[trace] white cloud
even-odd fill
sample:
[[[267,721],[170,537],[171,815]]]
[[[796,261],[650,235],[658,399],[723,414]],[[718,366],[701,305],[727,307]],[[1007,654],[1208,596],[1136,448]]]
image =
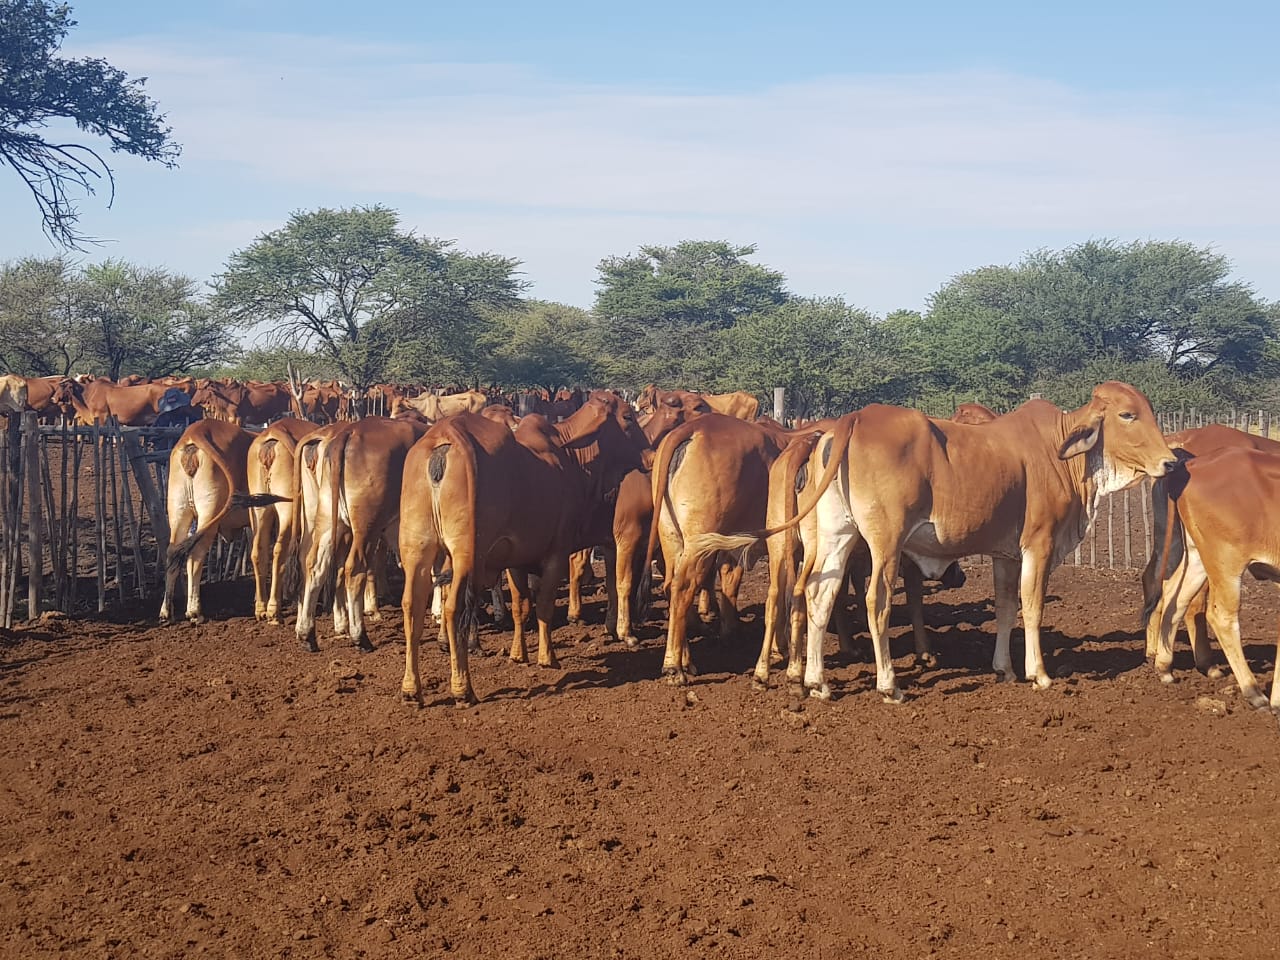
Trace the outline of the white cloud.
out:
[[[1277,130],[1269,112],[1210,118],[1179,112],[1158,97],[1089,95],[1034,78],[997,74],[826,77],[763,89],[711,93],[565,84],[517,65],[433,63],[407,47],[290,36],[220,36],[196,46],[157,36],[94,50],[133,75],[145,75],[184,146],[184,171],[215,171],[261,188],[285,185],[318,197],[355,195],[391,205],[429,236],[455,236],[464,249],[489,249],[523,258],[540,295],[587,303],[596,261],[609,254],[698,235],[764,242],[760,259],[784,271],[803,292],[843,293],[876,309],[917,305],[954,271],[978,265],[975,252],[1007,250],[1004,263],[1059,236],[1196,237],[1273,227],[1280,216],[1280,196],[1273,188]],[[244,237],[244,222],[191,225],[191,242]],[[1280,253],[1269,246],[1259,262],[1280,266]],[[277,224],[253,219],[253,236]],[[1243,260],[1254,252],[1222,250]],[[806,279],[831,287],[806,290]]]

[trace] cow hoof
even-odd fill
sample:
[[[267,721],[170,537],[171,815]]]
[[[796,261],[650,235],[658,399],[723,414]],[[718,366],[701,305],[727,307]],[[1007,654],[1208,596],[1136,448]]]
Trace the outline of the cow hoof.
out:
[[[551,669],[559,669],[560,665],[557,658],[551,657],[545,660],[540,658],[538,662],[539,667]]]
[[[188,622],[193,625],[200,625],[205,623],[207,618],[202,614],[197,614],[191,615],[190,613],[187,617]]]
[[[401,690],[400,700],[403,704],[417,708],[422,708],[423,704],[420,694],[407,690]]]
[[[1041,671],[1032,678],[1037,689],[1048,689],[1052,684],[1052,679],[1043,671]]]
[[[278,615],[273,616],[268,616],[265,622],[270,625],[280,626],[285,625]]]
[[[675,668],[663,668],[663,678],[669,684],[673,686],[683,686],[687,684],[687,677],[683,671]]]
[[[314,634],[298,638],[301,645],[306,652],[313,653],[319,652],[319,648]]]
[[[894,687],[890,692],[881,692],[883,702],[891,704],[900,704],[904,702],[906,698],[900,688]]]
[[[938,664],[938,659],[936,655],[932,653],[925,653],[921,654],[917,654],[915,658],[915,665],[930,669],[936,668]]]
[[[1171,684],[1175,682],[1175,678],[1171,672],[1166,671],[1160,673],[1160,682],[1164,684]]]
[[[375,648],[374,646],[367,636],[359,639],[356,644],[357,647],[361,652],[366,653],[373,652]]]
[[[808,697],[823,701],[829,701],[831,698],[831,692],[829,687],[825,682],[820,685],[808,688]]]
[[[1262,710],[1270,708],[1270,704],[1266,696],[1260,692],[1256,691],[1250,694],[1246,694],[1245,696],[1250,705],[1257,709]]]
[[[640,641],[633,635],[627,635],[622,638],[624,643],[629,650],[636,650],[640,648]]]
[[[1225,675],[1221,667],[1216,665],[1209,668],[1206,674],[1208,678],[1217,680],[1218,679],[1222,679]]]
[[[996,672],[997,682],[1002,683],[1007,683],[1016,682],[1017,678],[1016,674],[1011,670],[1002,670],[997,667]]]
[[[769,684],[766,680],[754,675],[751,680],[751,685],[754,690],[763,692],[769,690]]]

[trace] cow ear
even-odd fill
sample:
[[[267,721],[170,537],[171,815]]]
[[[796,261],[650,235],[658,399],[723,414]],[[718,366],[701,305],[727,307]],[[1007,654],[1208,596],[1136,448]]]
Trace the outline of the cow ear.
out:
[[[1101,434],[1103,416],[1099,415],[1081,425],[1066,438],[1061,447],[1058,455],[1060,459],[1065,460],[1085,453],[1095,446]]]

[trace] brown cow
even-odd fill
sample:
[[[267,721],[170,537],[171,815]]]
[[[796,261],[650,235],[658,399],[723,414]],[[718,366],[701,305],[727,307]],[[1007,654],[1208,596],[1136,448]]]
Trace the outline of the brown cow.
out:
[[[160,622],[167,623],[171,619],[172,597],[182,563],[186,562],[188,593],[185,617],[194,622],[203,622],[199,588],[203,562],[214,539],[219,533],[229,537],[244,528],[249,522],[246,508],[232,504],[234,495],[247,489],[247,464],[252,435],[233,425],[202,419],[186,429],[170,453],[167,500],[170,541],[166,565],[165,593],[159,615]]]
[[[439,421],[412,450],[405,465],[400,547],[406,578],[403,606],[406,637],[406,669],[401,692],[421,702],[418,648],[436,564],[447,554],[452,568],[442,611],[450,653],[452,694],[459,704],[476,701],[469,674],[462,618],[470,610],[476,589],[492,583],[502,569],[508,569],[515,629],[510,654],[519,662],[527,658],[521,612],[525,601],[524,577],[532,570],[541,577],[535,606],[538,623],[540,666],[556,666],[550,633],[556,590],[565,573],[570,552],[591,544],[594,515],[611,494],[609,486],[639,462],[639,448],[629,435],[634,423],[621,410],[594,396],[559,429],[537,414],[523,418],[515,432],[482,417],[466,413]]]
[[[1164,549],[1178,545],[1179,561],[1164,577],[1161,594],[1162,615],[1158,625],[1157,669],[1163,681],[1172,682],[1173,635],[1177,622],[1184,617],[1191,601],[1208,589],[1207,618],[1221,645],[1244,698],[1257,708],[1269,706],[1244,656],[1239,625],[1241,582],[1246,570],[1259,579],[1280,582],[1280,456],[1237,445],[1190,458],[1165,484],[1171,507]],[[1280,683],[1273,681],[1269,705],[1280,711]]]
[[[664,585],[668,596],[668,637],[662,672],[681,684],[692,671],[687,639],[687,622],[697,588],[710,578],[715,551],[695,557],[686,552],[690,538],[764,525],[770,466],[790,439],[787,434],[753,423],[712,412],[672,430],[659,445],[652,478],[654,513],[644,568],[647,577],[656,546],[660,539],[667,578]],[[719,595],[722,634],[729,634],[737,624],[736,594],[743,570],[722,568],[722,587]]]
[[[335,380],[327,381],[309,381],[304,384],[301,393],[301,409],[304,418],[316,423],[325,424],[351,419],[352,398],[351,393],[343,384]]]
[[[1160,546],[1164,541],[1168,511],[1168,496],[1165,486],[1170,480],[1160,479],[1153,484],[1151,493],[1154,547],[1142,575],[1146,632],[1146,655],[1149,660],[1156,656],[1162,612],[1160,604]],[[1220,424],[1209,424],[1202,427],[1185,430],[1166,436],[1166,441],[1180,459],[1203,456],[1226,448],[1243,447],[1271,454],[1280,454],[1280,443]],[[1221,677],[1221,670],[1211,664],[1211,652],[1208,644],[1205,608],[1206,590],[1190,601],[1186,616],[1186,624],[1197,668],[1211,677]],[[1175,555],[1171,563],[1178,563]]]
[[[255,618],[278,625],[282,591],[281,576],[284,562],[293,544],[289,535],[295,507],[293,500],[295,453],[299,440],[318,429],[315,424],[293,418],[285,418],[274,423],[253,439],[247,458],[247,488],[251,494],[289,494],[289,499],[254,508],[249,512],[253,536],[252,556],[255,579]]]
[[[313,652],[316,648],[315,613],[318,587],[334,574],[342,589],[336,588],[335,609],[345,601],[345,620],[352,641],[362,650],[372,649],[364,623],[365,591],[371,569],[371,559],[379,543],[399,519],[401,484],[406,454],[428,428],[419,423],[375,417],[343,425],[326,442],[323,467],[318,475],[319,491],[314,531],[306,562],[309,573],[303,592],[295,628],[299,640]]]
[[[840,419],[835,430],[831,457],[816,490],[791,523],[798,523],[811,509],[818,509],[818,534],[812,557],[806,548],[808,628],[805,686],[819,699],[831,696],[823,675],[822,647],[834,600],[850,553],[860,536],[870,550],[872,573],[867,595],[868,618],[877,662],[877,689],[887,700],[901,700],[886,639],[890,601],[902,554],[910,556],[926,575],[938,575],[952,560],[978,553],[991,554],[996,591],[997,635],[993,669],[1005,679],[1014,679],[1009,644],[1020,591],[1026,636],[1025,675],[1042,687],[1050,685],[1040,649],[1040,623],[1049,571],[1081,540],[1099,497],[1137,482],[1142,476],[1163,477],[1177,462],[1158,430],[1147,398],[1129,385],[1111,381],[1096,387],[1089,404],[1065,414],[1047,401],[1033,400],[991,423],[972,425],[932,420],[917,411],[874,405]],[[753,547],[760,535],[703,539],[697,551]]]
[[[107,379],[94,379],[82,384],[73,380],[63,380],[55,390],[54,401],[60,403],[70,403],[79,422],[85,424],[106,421],[109,416],[115,416],[121,425],[136,426],[150,426],[159,414],[159,402],[168,388],[163,384],[155,383],[132,386],[121,386]]]
[[[407,407],[416,410],[430,421],[435,422],[451,415],[466,412],[476,413],[485,407],[489,398],[482,392],[475,389],[465,392],[440,396],[430,393],[411,398],[401,397],[397,398],[392,407],[392,415]]]

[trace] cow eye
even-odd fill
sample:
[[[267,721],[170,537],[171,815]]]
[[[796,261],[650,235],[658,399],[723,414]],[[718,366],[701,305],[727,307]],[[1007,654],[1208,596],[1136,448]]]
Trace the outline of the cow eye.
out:
[[[1119,413],[1119,417],[1122,421],[1129,422],[1136,420],[1136,414],[1127,411]]]

